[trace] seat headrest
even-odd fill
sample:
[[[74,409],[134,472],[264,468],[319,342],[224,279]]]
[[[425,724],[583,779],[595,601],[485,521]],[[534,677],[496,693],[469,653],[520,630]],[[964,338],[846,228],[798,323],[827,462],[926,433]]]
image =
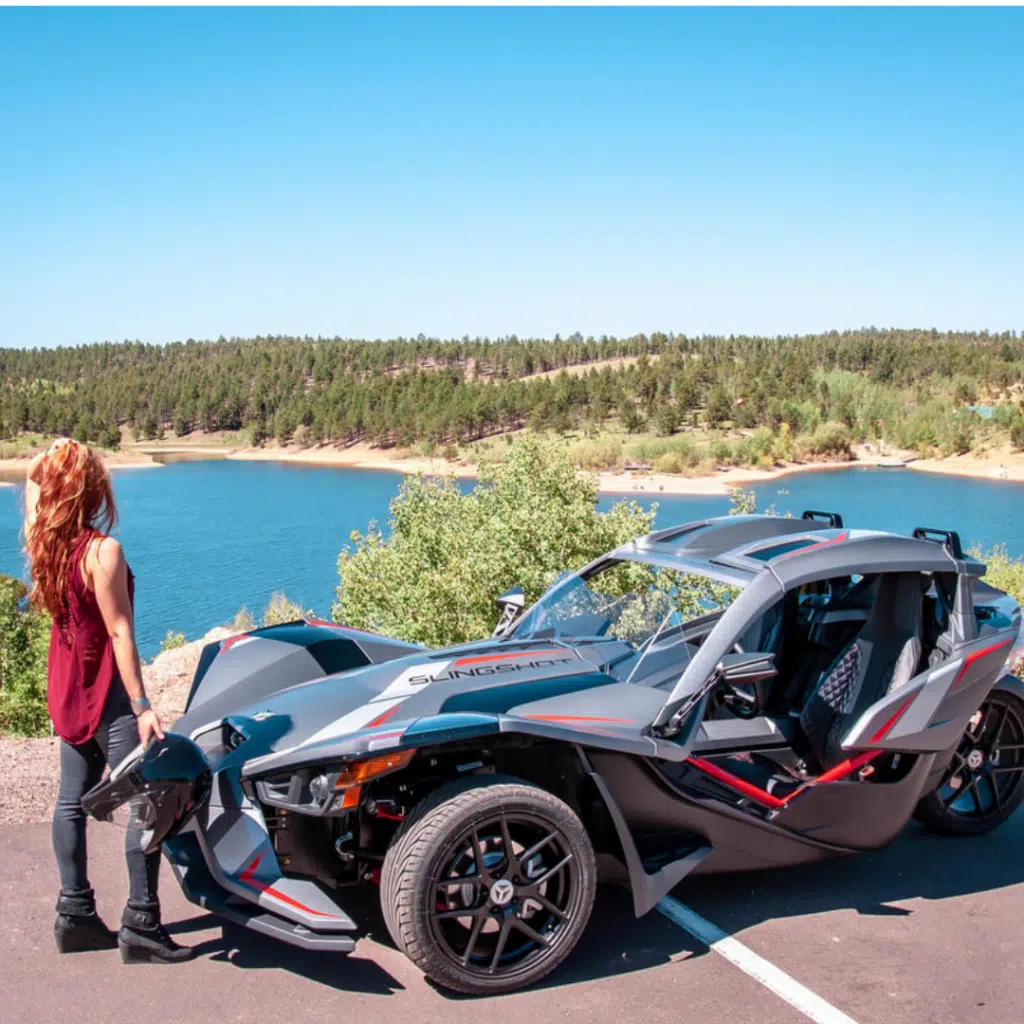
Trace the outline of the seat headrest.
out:
[[[922,631],[924,580],[919,574],[891,573],[879,577],[877,593],[868,620],[861,634],[865,639],[897,639],[902,641],[920,635]]]

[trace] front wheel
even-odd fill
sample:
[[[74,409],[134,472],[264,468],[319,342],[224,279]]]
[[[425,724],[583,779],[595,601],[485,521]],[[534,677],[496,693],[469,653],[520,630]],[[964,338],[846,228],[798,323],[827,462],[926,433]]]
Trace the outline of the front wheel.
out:
[[[422,802],[402,825],[386,855],[380,880],[383,917],[396,944],[426,975],[444,987],[467,994],[499,994],[528,987],[550,973],[574,948],[589,919],[595,896],[596,874],[593,849],[585,828],[570,807],[549,792],[515,779],[498,776],[466,779],[446,785]]]
[[[1024,703],[1011,694],[994,690],[971,719],[943,780],[937,789],[923,798],[916,808],[915,815],[930,831],[945,835],[975,835],[990,831],[1007,819],[1024,799]]]

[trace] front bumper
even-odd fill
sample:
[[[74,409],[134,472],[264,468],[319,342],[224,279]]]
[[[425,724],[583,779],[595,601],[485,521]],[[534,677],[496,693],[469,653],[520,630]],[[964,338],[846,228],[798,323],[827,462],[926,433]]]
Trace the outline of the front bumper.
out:
[[[348,953],[354,951],[356,938],[352,933],[358,927],[347,915],[339,914],[335,931],[316,931],[295,920],[290,920],[231,892],[219,883],[209,865],[197,831],[189,830],[164,843],[164,853],[184,894],[189,901],[235,924],[304,949]]]

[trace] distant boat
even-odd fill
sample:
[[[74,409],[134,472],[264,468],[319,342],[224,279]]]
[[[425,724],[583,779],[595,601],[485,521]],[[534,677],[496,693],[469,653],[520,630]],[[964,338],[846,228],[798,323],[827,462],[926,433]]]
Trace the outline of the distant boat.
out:
[[[907,464],[905,460],[897,456],[890,456],[879,460],[876,464],[877,468],[905,468]]]

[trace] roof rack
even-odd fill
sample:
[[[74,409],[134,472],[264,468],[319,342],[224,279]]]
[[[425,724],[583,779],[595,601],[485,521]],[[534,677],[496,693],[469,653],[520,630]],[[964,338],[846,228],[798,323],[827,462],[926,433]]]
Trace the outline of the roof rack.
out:
[[[913,538],[926,540],[942,544],[951,557],[957,560],[962,560],[964,555],[960,538],[958,532],[929,528],[918,527],[914,529],[912,533]]]
[[[841,514],[832,512],[813,510],[805,510],[802,514],[801,518],[805,520],[820,521],[827,522],[830,527],[840,529],[844,526]]]

